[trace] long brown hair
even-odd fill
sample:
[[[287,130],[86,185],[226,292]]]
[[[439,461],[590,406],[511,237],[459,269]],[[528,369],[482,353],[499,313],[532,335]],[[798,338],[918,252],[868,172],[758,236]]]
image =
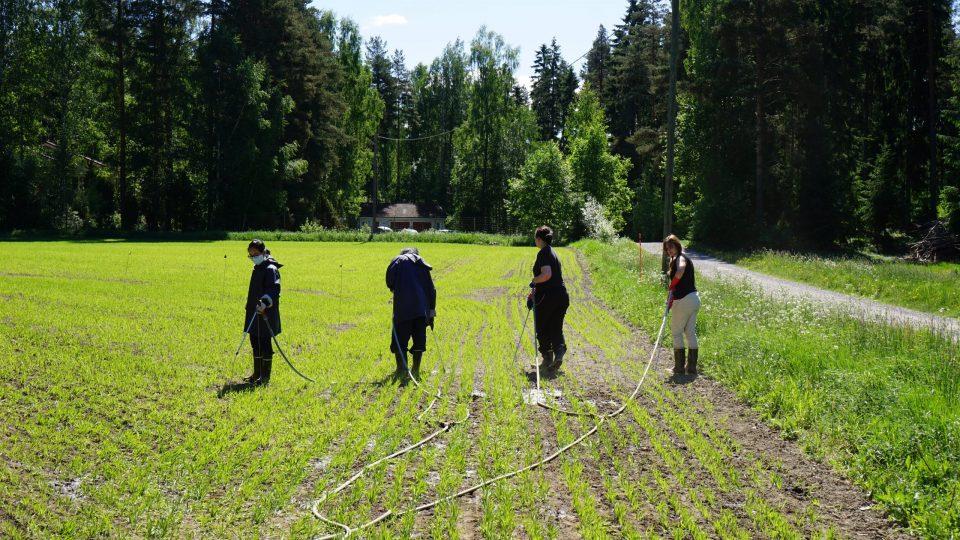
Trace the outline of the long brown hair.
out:
[[[664,238],[663,245],[664,251],[666,251],[668,246],[672,245],[676,248],[678,255],[683,252],[683,247],[678,237],[672,234]]]

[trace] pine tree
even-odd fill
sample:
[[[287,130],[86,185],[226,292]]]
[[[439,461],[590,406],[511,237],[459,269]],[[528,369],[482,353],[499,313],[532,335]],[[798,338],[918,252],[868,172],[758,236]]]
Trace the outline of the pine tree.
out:
[[[562,130],[567,110],[574,97],[578,83],[575,71],[563,60],[559,46],[554,38],[548,47],[545,43],[537,50],[533,67],[535,72],[530,94],[532,108],[536,115],[542,140],[560,140]]]
[[[581,75],[584,81],[589,83],[590,85],[599,96],[605,95],[607,78],[610,76],[610,68],[611,44],[605,27],[601,25],[598,30],[597,36],[594,41],[588,54]]]
[[[377,135],[388,138],[379,141],[379,154],[377,158],[378,167],[376,173],[379,177],[380,200],[388,200],[392,198],[397,179],[396,162],[394,157],[396,152],[397,142],[388,139],[394,137],[400,114],[398,107],[400,101],[398,84],[394,75],[393,63],[390,58],[387,44],[378,36],[368,39],[366,58],[371,70],[373,86],[376,88],[385,107]]]
[[[187,174],[189,169],[185,161],[187,150],[192,141],[185,138],[192,92],[190,77],[193,68],[191,51],[187,48],[191,24],[199,15],[199,4],[191,0],[133,0],[130,7],[132,22],[140,34],[131,50],[130,91],[133,103],[130,113],[132,124],[131,135],[136,142],[131,158],[131,174],[138,178],[141,198],[152,202],[141,206],[147,227],[154,230],[189,227],[195,224],[195,216],[190,213],[198,197]]]

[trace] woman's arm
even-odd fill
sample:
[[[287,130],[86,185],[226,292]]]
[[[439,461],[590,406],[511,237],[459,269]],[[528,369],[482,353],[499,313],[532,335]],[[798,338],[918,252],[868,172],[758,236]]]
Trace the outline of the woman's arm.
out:
[[[684,274],[687,265],[685,257],[678,255],[677,259],[677,271],[674,276],[674,280],[678,281]]]
[[[547,265],[540,268],[540,273],[533,278],[533,283],[537,284],[547,282],[552,276],[552,271],[551,266]]]

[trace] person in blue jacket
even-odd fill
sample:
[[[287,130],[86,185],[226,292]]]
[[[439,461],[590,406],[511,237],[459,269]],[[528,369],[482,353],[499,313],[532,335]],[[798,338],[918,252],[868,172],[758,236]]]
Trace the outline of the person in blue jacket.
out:
[[[394,258],[389,265],[386,272],[386,284],[393,294],[393,324],[390,350],[394,353],[396,362],[396,375],[401,376],[406,375],[407,367],[406,361],[408,351],[412,357],[411,370],[414,376],[418,377],[423,354],[426,349],[426,326],[433,328],[436,311],[436,291],[431,274],[432,268],[419,254],[416,248],[408,247],[402,249],[400,255]],[[412,347],[407,348],[412,338]]]
[[[281,331],[280,306],[280,276],[279,269],[283,266],[272,257],[261,240],[255,239],[248,244],[248,257],[254,265],[249,284],[245,310],[244,329],[249,328],[250,341],[253,349],[254,365],[253,373],[243,380],[253,386],[269,384],[273,358],[272,335],[278,335]]]

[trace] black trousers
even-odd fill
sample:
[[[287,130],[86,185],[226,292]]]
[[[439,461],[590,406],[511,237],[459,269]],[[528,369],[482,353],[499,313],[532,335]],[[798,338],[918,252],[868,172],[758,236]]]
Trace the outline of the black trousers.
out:
[[[394,321],[394,328],[395,336],[391,332],[391,343],[390,350],[395,353],[400,352],[398,349],[398,342],[403,352],[422,352],[426,350],[426,330],[427,326],[425,317],[421,317],[405,321]],[[412,337],[413,346],[408,349],[408,344]]]
[[[563,333],[563,324],[566,312],[570,303],[568,294],[565,288],[554,288],[536,294],[534,312],[536,333],[541,353],[555,351],[566,345]]]
[[[250,329],[250,340],[253,350],[254,357],[272,359],[274,353],[273,350],[270,332],[265,323],[259,316]]]

